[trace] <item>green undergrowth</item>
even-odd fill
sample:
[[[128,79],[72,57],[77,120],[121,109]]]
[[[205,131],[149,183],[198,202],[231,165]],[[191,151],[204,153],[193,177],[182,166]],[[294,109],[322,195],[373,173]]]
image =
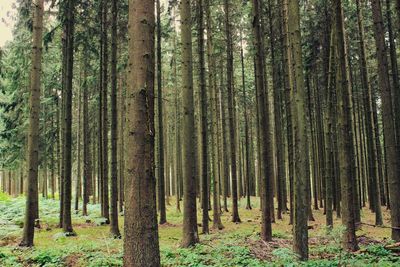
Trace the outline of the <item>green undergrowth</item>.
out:
[[[25,197],[21,196],[13,199],[6,194],[0,192],[0,240],[20,235],[23,227],[25,208]],[[51,199],[39,198],[39,216],[41,229],[50,230],[57,227],[59,220],[59,201]],[[100,205],[88,204],[88,210],[89,216],[83,216],[79,211],[78,213],[72,212],[72,218],[74,223],[81,224],[89,221],[100,226],[105,220],[100,215]]]
[[[370,245],[363,248],[363,252],[355,254],[343,253],[338,253],[334,256],[323,258],[314,258],[315,254],[311,253],[311,259],[307,262],[300,262],[297,257],[290,248],[277,248],[272,251],[270,259],[260,259],[252,251],[251,247],[242,242],[246,237],[239,235],[228,235],[228,234],[215,241],[212,235],[207,238],[203,238],[202,243],[190,248],[168,247],[161,247],[161,261],[163,266],[177,267],[190,266],[196,267],[207,266],[214,266],[218,267],[231,266],[322,266],[399,266],[400,262],[399,257],[386,250],[383,245]],[[6,247],[0,248],[0,266],[8,267],[37,266],[87,266],[91,267],[122,266],[122,246],[121,242],[116,243],[110,239],[108,246],[103,243],[97,243],[89,241],[71,246],[25,249],[20,249],[16,247]],[[252,240],[257,240],[258,237],[252,235]],[[339,247],[333,249],[337,252],[341,250]]]
[[[291,228],[288,223],[288,215],[284,215],[284,220],[273,225],[273,243],[265,243],[259,239],[260,229],[258,201],[253,201],[253,210],[245,210],[244,199],[239,204],[242,224],[231,223],[230,213],[223,213],[222,219],[225,229],[221,231],[212,230],[210,235],[200,235],[201,243],[191,248],[183,248],[179,246],[182,235],[182,213],[176,211],[174,200],[167,207],[168,224],[159,227],[161,258],[162,265],[170,267],[189,266],[197,267],[206,266],[316,266],[400,266],[400,261],[398,256],[385,249],[386,241],[374,242],[361,246],[360,252],[350,254],[341,249],[341,236],[344,229],[337,224],[330,232],[324,227],[321,214],[315,211],[317,221],[313,223],[315,229],[310,230],[310,235],[314,241],[310,241],[310,259],[306,262],[301,262],[291,248],[292,237]],[[24,249],[17,246],[21,233],[25,201],[23,197],[12,199],[3,193],[0,197],[0,239],[4,245],[0,244],[0,267],[36,266],[70,266],[77,267],[84,266],[95,267],[122,266],[123,251],[121,239],[111,239],[109,233],[109,226],[103,224],[104,220],[100,217],[98,205],[88,205],[90,217],[84,217],[78,213],[73,215],[74,229],[78,235],[73,237],[65,237],[61,230],[57,228],[59,208],[59,202],[55,200],[40,199],[40,207],[41,229],[36,230],[35,241],[35,247],[31,249]],[[124,217],[120,216],[120,225],[122,230]],[[15,237],[13,241],[5,242],[9,237]]]

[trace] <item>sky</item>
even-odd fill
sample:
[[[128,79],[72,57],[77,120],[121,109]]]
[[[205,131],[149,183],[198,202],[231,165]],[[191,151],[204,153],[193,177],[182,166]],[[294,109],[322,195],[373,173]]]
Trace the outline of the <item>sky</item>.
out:
[[[14,4],[15,6],[16,0],[0,0],[0,47],[4,46],[6,42],[12,40],[12,32],[14,24],[14,20],[10,18],[10,15],[15,14],[16,10],[12,8]]]

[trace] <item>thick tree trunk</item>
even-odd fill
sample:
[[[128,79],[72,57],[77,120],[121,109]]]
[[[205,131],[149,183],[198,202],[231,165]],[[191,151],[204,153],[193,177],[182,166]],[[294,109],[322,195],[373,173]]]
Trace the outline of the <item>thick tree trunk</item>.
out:
[[[127,93],[126,144],[130,149],[126,150],[125,211],[124,232],[124,267],[131,267],[150,266],[155,267],[160,266],[160,261],[156,203],[156,181],[154,173],[154,72],[155,68],[154,55],[154,39],[155,19],[154,12],[155,8],[153,0],[129,0],[129,73]]]

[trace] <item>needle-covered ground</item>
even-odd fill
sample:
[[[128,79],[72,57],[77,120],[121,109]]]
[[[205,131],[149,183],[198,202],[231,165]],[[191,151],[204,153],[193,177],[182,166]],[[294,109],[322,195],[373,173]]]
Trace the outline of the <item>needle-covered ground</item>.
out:
[[[299,262],[292,250],[292,228],[289,224],[289,214],[284,214],[283,220],[278,220],[273,225],[273,242],[268,243],[261,241],[259,237],[260,225],[259,199],[252,198],[253,210],[245,210],[245,200],[241,199],[239,211],[242,223],[238,224],[232,223],[230,213],[223,213],[222,220],[225,228],[219,231],[213,229],[210,221],[211,234],[207,235],[200,235],[201,243],[195,247],[188,249],[179,248],[182,231],[182,214],[176,210],[175,199],[170,198],[167,213],[168,224],[159,227],[161,258],[163,266],[300,266],[400,266],[399,248],[390,241],[390,229],[373,227],[365,225],[357,232],[361,248],[358,252],[350,254],[340,250],[340,236],[343,229],[340,225],[340,219],[335,219],[335,229],[328,234],[325,226],[325,218],[322,210],[313,211],[315,220],[309,223],[310,260],[306,262]],[[109,228],[99,214],[100,205],[89,205],[90,216],[86,217],[81,216],[79,212],[73,215],[74,230],[78,233],[76,237],[65,237],[56,226],[58,221],[59,202],[55,200],[40,199],[40,220],[41,228],[36,230],[35,239],[35,247],[31,249],[19,248],[18,243],[21,235],[24,209],[24,197],[12,198],[5,195],[0,195],[0,266],[122,266],[122,240],[116,240],[109,237]],[[370,224],[374,224],[374,216],[366,207],[362,214],[362,221]],[[385,209],[384,214],[384,224],[389,226],[389,214]],[[121,231],[123,231],[123,216],[120,216]],[[199,212],[199,223],[201,218]]]

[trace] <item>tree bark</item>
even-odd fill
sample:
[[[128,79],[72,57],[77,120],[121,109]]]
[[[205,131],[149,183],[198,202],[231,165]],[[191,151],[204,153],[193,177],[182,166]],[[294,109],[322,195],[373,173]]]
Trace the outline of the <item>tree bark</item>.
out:
[[[339,73],[337,88],[338,109],[339,153],[339,159],[342,203],[342,222],[346,229],[343,235],[343,247],[350,251],[358,250],[357,240],[355,233],[355,205],[353,196],[354,194],[353,179],[355,179],[354,170],[354,153],[352,119],[352,98],[350,80],[349,66],[346,41],[345,37],[344,18],[341,0],[335,0],[335,21],[337,33],[337,49]]]
[[[129,267],[151,266],[156,267],[160,266],[160,261],[156,201],[156,181],[154,173],[154,72],[155,68],[154,53],[155,6],[153,0],[129,0],[129,25],[128,29],[129,39],[129,72],[127,93],[126,144],[130,149],[126,149],[125,211],[124,232],[124,266]]]
[[[295,133],[296,131],[294,144],[295,156],[294,195],[294,212],[293,216],[294,234],[294,251],[299,255],[302,260],[308,259],[308,227],[307,223],[309,208],[308,186],[309,178],[308,173],[309,163],[308,154],[306,113],[307,115],[306,98],[306,91],[304,83],[303,65],[303,61],[301,43],[299,0],[288,0],[288,26],[291,63],[293,67],[291,68],[293,80],[292,86],[293,94],[293,114],[296,114],[293,118]]]
[[[33,246],[35,221],[36,217],[36,210],[38,210],[38,172],[39,136],[39,125],[40,103],[40,98],[42,54],[43,16],[44,6],[43,0],[36,0],[35,2],[33,16],[33,34],[31,61],[32,61],[30,91],[30,100],[29,104],[30,108],[28,140],[28,156],[27,160],[28,166],[28,181],[26,193],[27,193],[25,210],[25,214],[23,236],[20,246],[24,246],[29,247]],[[3,181],[4,179],[4,171],[3,173]]]
[[[382,12],[381,5],[379,0],[371,0],[374,25],[374,29],[377,52],[378,68],[379,86],[381,91],[382,109],[383,129],[386,152],[388,179],[390,185],[389,188],[389,194],[391,211],[392,239],[396,241],[400,241],[400,200],[400,187],[399,164],[399,158],[397,154],[398,150],[396,140],[396,127],[394,121],[392,98],[388,70],[387,48],[385,42],[385,32],[383,26]]]
[[[182,56],[182,107],[183,111],[182,122],[182,144],[183,182],[183,198],[184,202],[183,223],[183,232],[182,247],[189,247],[194,245],[199,242],[197,223],[197,217],[196,196],[195,157],[194,112],[193,77],[192,48],[191,25],[191,0],[182,0],[180,4],[181,28]]]
[[[112,22],[111,37],[112,41],[111,48],[111,200],[110,233],[112,237],[116,238],[120,238],[121,236],[118,224],[118,161],[117,157],[118,153],[118,122],[117,93],[118,88],[117,83],[117,42],[118,38],[117,34],[118,14],[118,0],[112,0]]]
[[[71,211],[72,177],[71,178],[72,170],[72,95],[73,83],[72,85],[73,77],[74,45],[74,20],[75,0],[68,0],[66,8],[66,60],[66,71],[65,94],[65,107],[64,130],[65,128],[64,137],[64,169],[63,192],[63,230],[66,235],[76,235],[72,228]]]

